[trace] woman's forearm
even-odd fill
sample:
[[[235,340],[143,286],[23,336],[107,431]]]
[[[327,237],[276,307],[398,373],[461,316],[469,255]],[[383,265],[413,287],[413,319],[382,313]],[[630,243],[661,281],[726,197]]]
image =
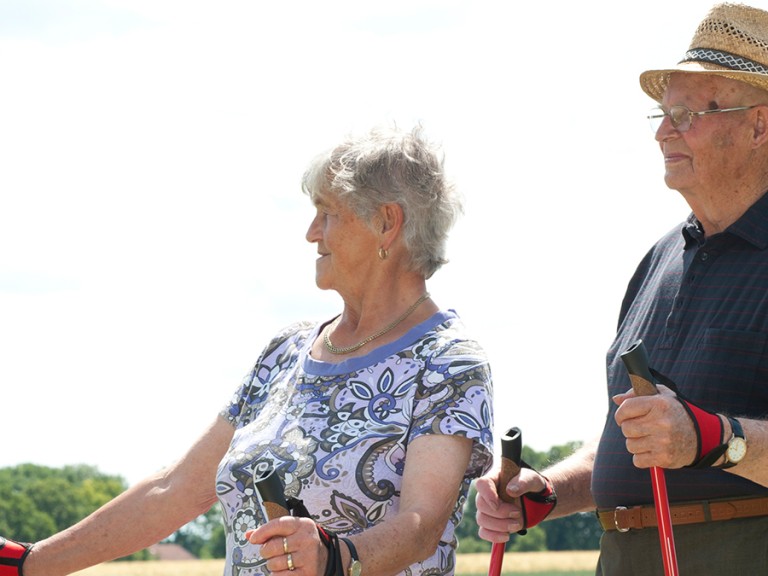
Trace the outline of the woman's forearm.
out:
[[[181,460],[167,469],[143,480],[71,527],[35,544],[23,567],[25,576],[60,576],[136,552],[158,542],[209,509],[216,500],[215,489],[216,468],[231,440],[233,432],[231,426],[218,418]]]
[[[426,559],[434,554],[452,513],[472,450],[472,441],[465,438],[446,435],[435,435],[418,439],[410,445],[401,496],[401,510],[390,520],[379,524],[353,537],[363,562],[363,573],[375,576],[388,576],[402,571],[412,564]],[[346,560],[346,549],[341,552]]]
[[[24,565],[24,576],[54,576],[67,574],[103,562],[134,553],[160,541],[181,526],[209,508],[212,502],[202,502],[193,507],[191,502],[185,501],[184,495],[173,496],[164,476],[160,475],[140,482],[77,524],[51,537],[36,544]]]

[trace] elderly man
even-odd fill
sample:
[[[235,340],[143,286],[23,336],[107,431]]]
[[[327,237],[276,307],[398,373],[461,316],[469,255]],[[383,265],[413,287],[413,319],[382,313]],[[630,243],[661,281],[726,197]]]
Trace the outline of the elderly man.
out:
[[[607,355],[608,391],[613,403],[600,439],[541,474],[526,469],[500,489],[515,497],[527,495],[513,503],[500,502],[496,492],[497,472],[477,480],[480,536],[495,543],[506,541],[509,534],[549,517],[596,509],[604,529],[597,575],[657,575],[663,573],[649,467],[665,467],[678,565],[682,574],[765,574],[768,559],[768,291],[768,12],[741,5],[715,5],[700,25],[683,60],[675,69],[647,71],[640,76],[641,88],[660,105],[649,117],[664,159],[666,184],[681,193],[693,211],[688,219],[657,242],[644,258],[629,284],[621,310],[616,338]],[[620,355],[642,338],[661,385],[657,396],[634,396]],[[542,498],[554,490],[560,499],[556,506]]]

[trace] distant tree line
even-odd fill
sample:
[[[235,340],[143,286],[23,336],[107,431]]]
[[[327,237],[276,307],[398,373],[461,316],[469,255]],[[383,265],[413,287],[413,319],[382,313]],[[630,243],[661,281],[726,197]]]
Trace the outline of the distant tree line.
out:
[[[127,489],[128,485],[122,477],[103,474],[93,467],[81,465],[52,468],[31,464],[24,464],[0,469],[0,535],[26,542],[36,542],[72,525]],[[507,545],[507,551],[573,550],[598,548],[601,529],[594,515],[584,513],[545,522],[529,531],[525,536],[512,535]],[[219,506],[215,506],[170,536],[164,541],[179,544],[199,558],[222,558],[225,554],[225,534]],[[473,484],[466,504],[464,518],[456,533],[460,543],[459,553],[490,552],[491,545],[477,536],[475,493]],[[523,459],[533,467],[540,470],[572,453],[580,444],[576,442],[550,448],[547,452],[535,452],[527,447],[523,447]],[[144,550],[127,558],[145,560],[151,557],[148,551]]]
[[[175,543],[180,545],[200,559],[224,558],[226,553],[225,530],[222,521],[222,515],[219,503],[215,504],[209,511],[181,528],[164,541]]]
[[[45,538],[75,523],[127,489],[127,484],[122,477],[103,474],[93,467],[82,465],[53,468],[31,464],[24,464],[0,469],[0,535],[24,542],[34,542]],[[146,559],[150,556],[146,550],[132,555],[131,559]]]
[[[24,542],[37,542],[74,524],[127,489],[129,484],[121,477],[104,474],[94,467],[85,465],[77,465],[54,468],[32,464],[22,464],[14,467],[0,468],[0,535]],[[224,557],[224,530],[218,505],[169,536],[166,541],[178,543],[200,558],[213,558]],[[148,550],[143,550],[128,557],[124,560],[146,560],[152,558]]]

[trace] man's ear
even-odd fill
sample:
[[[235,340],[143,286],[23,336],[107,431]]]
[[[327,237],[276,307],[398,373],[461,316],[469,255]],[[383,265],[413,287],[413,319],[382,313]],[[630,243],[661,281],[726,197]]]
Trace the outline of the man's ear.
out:
[[[758,105],[755,109],[756,112],[753,130],[753,147],[758,148],[768,143],[768,105]]]

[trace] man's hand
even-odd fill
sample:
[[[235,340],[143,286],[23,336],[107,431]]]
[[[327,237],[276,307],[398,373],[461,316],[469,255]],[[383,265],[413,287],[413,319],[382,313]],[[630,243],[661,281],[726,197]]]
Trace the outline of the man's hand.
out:
[[[547,486],[545,478],[530,468],[522,468],[519,474],[511,479],[506,486],[506,492],[510,497],[515,498],[514,502],[504,502],[499,497],[497,486],[499,471],[492,472],[476,480],[475,485],[477,490],[476,501],[477,512],[476,519],[479,526],[478,536],[493,543],[508,541],[510,534],[526,528],[524,524],[524,516],[520,504],[520,496],[527,493],[537,493],[543,491]]]
[[[636,396],[632,391],[614,396],[613,400],[619,407],[615,415],[615,419],[626,439],[627,450],[633,454],[633,464],[639,468],[658,467],[672,469],[688,466],[697,459],[698,453],[697,434],[692,420],[683,405],[669,388],[658,384],[659,394],[651,396]]]

